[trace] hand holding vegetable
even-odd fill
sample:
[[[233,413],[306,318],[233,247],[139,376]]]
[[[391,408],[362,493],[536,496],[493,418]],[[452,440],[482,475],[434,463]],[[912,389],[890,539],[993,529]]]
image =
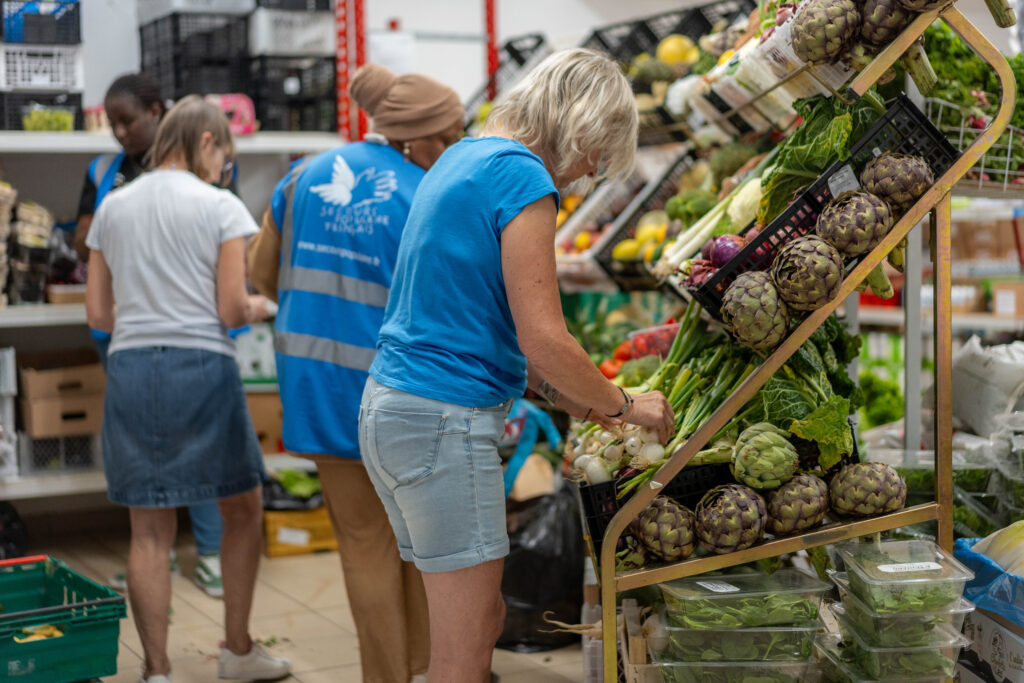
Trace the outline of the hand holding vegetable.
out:
[[[674,412],[668,401],[660,391],[652,391],[634,396],[631,404],[622,417],[623,422],[651,428],[657,432],[659,443],[666,444],[674,431]]]

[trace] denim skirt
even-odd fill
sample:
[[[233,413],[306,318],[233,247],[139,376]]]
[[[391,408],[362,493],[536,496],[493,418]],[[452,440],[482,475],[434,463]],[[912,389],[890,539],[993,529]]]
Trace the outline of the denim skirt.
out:
[[[249,414],[236,361],[231,356],[206,350],[174,347],[147,347],[115,351],[107,360],[107,382],[102,433],[103,458],[110,502],[127,506],[151,508],[178,507],[237,495],[260,486],[264,477],[263,455]]]

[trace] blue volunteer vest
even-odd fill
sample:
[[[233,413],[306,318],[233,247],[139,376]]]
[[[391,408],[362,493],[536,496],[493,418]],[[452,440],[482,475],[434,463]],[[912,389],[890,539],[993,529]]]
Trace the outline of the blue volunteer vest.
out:
[[[359,458],[357,423],[361,395],[373,357],[395,266],[400,239],[417,186],[425,172],[388,145],[358,141],[298,162],[276,188],[271,208],[282,238],[278,293],[280,307],[275,322],[275,343],[279,388],[284,408],[283,443],[288,451]]]
[[[105,196],[114,188],[117,175],[120,171],[126,155],[124,151],[117,154],[106,154],[96,157],[91,163],[88,170],[89,177],[97,190],[94,211],[98,209]]]

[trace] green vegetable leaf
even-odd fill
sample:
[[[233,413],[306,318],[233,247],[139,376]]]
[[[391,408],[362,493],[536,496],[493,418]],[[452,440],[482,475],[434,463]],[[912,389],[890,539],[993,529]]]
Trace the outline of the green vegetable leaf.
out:
[[[761,392],[764,409],[765,420],[774,424],[786,427],[794,421],[803,419],[812,413],[815,407],[797,382],[780,376],[776,374],[766,383]]]
[[[847,398],[834,397],[810,413],[805,419],[797,420],[790,424],[789,431],[799,437],[817,443],[819,450],[819,464],[826,471],[840,462],[842,457],[851,453],[854,445],[852,431],[848,422],[850,403]]]

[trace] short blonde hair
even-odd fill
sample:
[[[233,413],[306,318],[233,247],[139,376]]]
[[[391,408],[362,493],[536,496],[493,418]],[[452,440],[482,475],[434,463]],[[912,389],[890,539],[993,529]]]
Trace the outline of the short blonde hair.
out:
[[[535,68],[496,105],[488,117],[487,132],[500,131],[524,143],[542,157],[556,176],[562,176],[574,165],[590,155],[601,154],[607,166],[602,172],[602,177],[623,177],[632,171],[638,132],[638,111],[631,87],[618,65],[607,56],[594,50],[575,48],[554,53]]]
[[[214,145],[227,149],[230,157],[234,155],[234,144],[228,121],[222,110],[198,96],[189,94],[168,111],[159,125],[153,146],[151,165],[157,168],[179,153],[184,154],[187,170],[202,178],[202,170],[199,164],[201,142],[203,133],[208,132],[212,134]]]

